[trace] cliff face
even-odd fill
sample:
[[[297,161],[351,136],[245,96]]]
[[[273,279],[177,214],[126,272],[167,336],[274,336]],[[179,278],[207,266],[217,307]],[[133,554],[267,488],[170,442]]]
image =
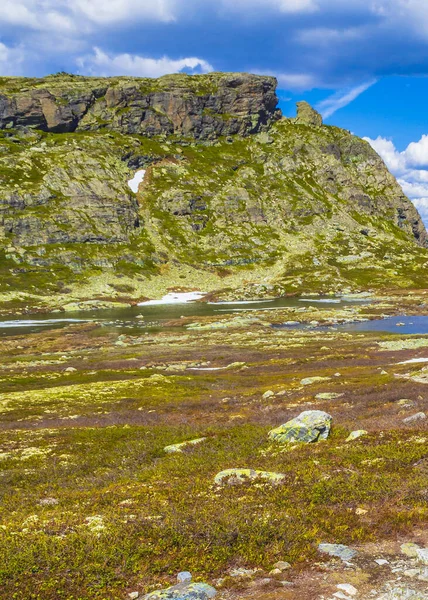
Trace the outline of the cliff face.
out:
[[[198,139],[213,139],[219,136],[238,134],[243,136],[260,131],[279,118],[281,114],[276,109],[278,101],[275,93],[276,83],[275,78],[241,74],[212,74],[201,76],[166,76],[157,80],[120,78],[97,79],[68,76],[26,81],[22,79],[6,80],[0,91],[0,128],[30,127],[45,131],[60,133],[64,132],[109,130],[123,133],[150,136],[166,135],[189,136]]]
[[[149,80],[115,78],[110,80],[55,75],[44,80],[0,79],[0,270],[2,299],[11,298],[11,289],[46,297],[46,291],[61,298],[114,297],[117,289],[126,289],[129,297],[155,296],[176,285],[202,289],[239,288],[239,295],[301,291],[322,291],[389,286],[427,287],[427,234],[418,213],[374,150],[364,141],[343,130],[322,124],[321,116],[305,103],[299,103],[297,119],[279,118],[274,79],[264,76],[216,74],[192,77],[181,75]],[[132,193],[128,183],[138,168],[147,170],[137,194]]]

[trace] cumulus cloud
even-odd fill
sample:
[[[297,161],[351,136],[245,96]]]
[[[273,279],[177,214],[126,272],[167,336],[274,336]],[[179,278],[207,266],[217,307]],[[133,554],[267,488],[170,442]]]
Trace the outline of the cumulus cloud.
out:
[[[428,224],[428,135],[423,135],[419,141],[410,143],[404,151],[399,152],[392,141],[379,136],[377,139],[365,138],[383,159],[390,170],[396,177],[404,192],[412,201],[418,209],[427,226]]]
[[[23,64],[25,59],[25,53],[22,47],[9,47],[4,44],[0,42],[0,76],[4,76],[20,74],[22,69]]]
[[[316,108],[322,115],[326,119],[332,115],[338,110],[348,105],[369,88],[377,82],[376,78],[349,89],[340,91],[319,103]]]
[[[213,67],[206,61],[202,59],[194,57],[189,57],[176,60],[166,57],[157,59],[124,53],[115,55],[109,54],[98,48],[94,48],[92,53],[79,58],[77,62],[80,68],[82,74],[104,76],[126,75],[144,77],[158,77],[163,75],[185,71],[205,73],[213,71]]]

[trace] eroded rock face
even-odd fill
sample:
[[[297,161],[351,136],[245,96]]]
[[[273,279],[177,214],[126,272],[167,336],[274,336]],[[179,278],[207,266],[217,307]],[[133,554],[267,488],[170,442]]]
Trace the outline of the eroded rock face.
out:
[[[264,130],[281,115],[277,109],[276,80],[270,77],[239,74],[215,74],[203,76],[171,75],[156,80],[133,78],[96,79],[68,76],[58,79],[52,77],[36,81],[35,85],[27,87],[24,80],[19,80],[4,93],[0,94],[0,128],[23,126],[51,132],[94,131],[105,129],[130,134],[140,134],[152,137],[158,135],[173,135],[190,137],[198,139],[213,139],[221,135],[246,135]]]
[[[33,284],[43,270],[67,267],[64,285],[77,280],[80,273],[97,269],[144,280],[149,288],[151,276],[163,276],[178,265],[192,273],[192,286],[214,289],[224,287],[223,277],[237,277],[237,285],[262,279],[273,295],[310,290],[335,291],[350,283],[357,287],[427,287],[427,234],[416,208],[404,195],[397,182],[368,143],[339,128],[322,126],[321,117],[308,105],[300,103],[297,119],[279,118],[274,78],[239,74],[212,74],[193,77],[181,74],[156,80],[129,78],[98,79],[63,75],[43,79],[3,78],[0,96],[0,253],[0,279],[22,277],[22,289],[27,285],[27,272],[31,272]],[[130,190],[128,183],[141,168],[146,174],[136,193]],[[248,317],[239,317],[231,326],[249,325]],[[40,286],[51,275],[40,275]]]

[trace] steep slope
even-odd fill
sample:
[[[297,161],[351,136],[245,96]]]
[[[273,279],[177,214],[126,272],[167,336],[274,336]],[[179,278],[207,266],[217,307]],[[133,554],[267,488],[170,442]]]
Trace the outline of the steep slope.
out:
[[[169,76],[157,80],[84,78],[61,75],[40,80],[0,79],[0,251],[1,299],[16,305],[62,306],[78,298],[127,299],[158,296],[170,287],[197,288],[207,291],[229,289],[236,295],[309,291],[335,291],[373,287],[426,287],[427,235],[419,215],[375,151],[366,142],[339,128],[323,125],[320,116],[305,103],[299,103],[297,119],[279,118],[274,78],[239,74],[215,74],[200,76]],[[147,171],[136,195],[129,189],[128,181],[139,168]]]

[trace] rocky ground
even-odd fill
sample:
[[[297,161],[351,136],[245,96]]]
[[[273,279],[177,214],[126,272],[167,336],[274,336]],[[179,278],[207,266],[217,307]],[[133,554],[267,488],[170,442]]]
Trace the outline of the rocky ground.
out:
[[[427,564],[409,544],[427,548],[428,440],[428,336],[350,332],[315,327],[333,317],[321,307],[308,311],[307,318],[315,323],[312,329],[275,329],[252,313],[225,317],[220,326],[210,318],[154,330],[125,332],[88,323],[30,335],[2,338],[0,345],[0,461],[0,597],[22,599],[123,599],[140,596],[174,585],[179,571],[190,570],[194,580],[214,587],[220,600],[242,598],[322,600],[356,598],[391,600],[427,598]],[[276,439],[269,432],[310,410],[329,415],[327,437],[323,425],[312,443]],[[358,318],[398,312],[406,307],[423,313],[423,293],[390,295],[379,304],[357,309]],[[356,553],[344,560],[319,552],[319,544],[342,544]],[[242,477],[217,477],[227,469],[248,469]]]

